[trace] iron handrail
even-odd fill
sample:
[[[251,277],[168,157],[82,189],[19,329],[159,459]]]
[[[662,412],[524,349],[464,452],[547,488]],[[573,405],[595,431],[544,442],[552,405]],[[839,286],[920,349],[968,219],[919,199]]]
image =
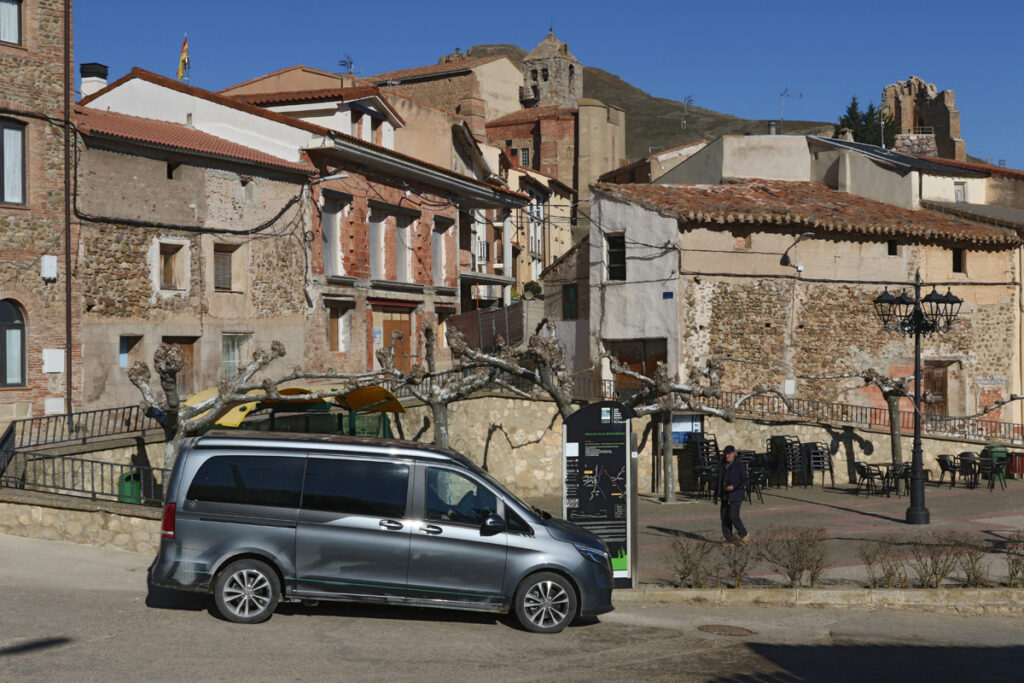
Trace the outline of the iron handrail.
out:
[[[144,435],[147,430],[162,430],[156,419],[146,416],[141,406],[134,405],[63,414],[42,416],[11,421],[8,429],[14,432],[14,449],[20,449],[71,442],[85,443],[90,439],[140,432]]]
[[[4,475],[0,476],[0,486],[36,491],[75,495],[95,500],[110,499],[125,503],[149,505],[161,504],[163,497],[163,482],[168,480],[171,470],[163,468],[83,459],[67,456],[58,456],[42,453],[20,451],[15,454]]]

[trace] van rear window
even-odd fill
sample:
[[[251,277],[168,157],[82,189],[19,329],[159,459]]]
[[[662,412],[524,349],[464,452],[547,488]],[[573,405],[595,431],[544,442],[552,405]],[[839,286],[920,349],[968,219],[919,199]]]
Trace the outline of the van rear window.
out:
[[[187,494],[187,499],[199,501],[285,507],[298,507],[299,503],[304,462],[304,458],[266,456],[233,455],[212,457],[203,464],[193,479]]]
[[[405,464],[362,460],[310,458],[307,466],[302,506],[306,509],[389,518],[401,518],[405,516],[409,474],[409,466]]]

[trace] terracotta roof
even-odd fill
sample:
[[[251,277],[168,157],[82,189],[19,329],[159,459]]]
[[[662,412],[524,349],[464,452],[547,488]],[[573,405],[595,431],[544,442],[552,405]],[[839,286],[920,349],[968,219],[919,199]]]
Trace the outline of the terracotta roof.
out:
[[[602,174],[598,179],[600,183],[607,177],[630,170],[641,165],[646,162],[651,162],[655,158],[659,158],[670,153],[694,146],[703,144],[705,146],[711,142],[703,138],[698,140],[668,148],[628,162],[622,166]]]
[[[469,70],[477,66],[504,58],[501,54],[471,59],[466,59],[445,63],[387,72],[368,77],[364,80],[377,84],[382,85],[391,80],[405,80],[435,76],[450,73],[456,73]]]
[[[543,118],[555,118],[561,116],[574,115],[578,112],[576,108],[565,108],[552,105],[548,105],[513,112],[504,116],[486,123],[486,127],[509,125],[534,121]]]
[[[319,136],[330,136],[356,146],[362,147],[402,161],[431,169],[462,181],[474,183],[519,199],[526,198],[520,193],[508,190],[495,183],[485,182],[416,158],[298,118],[289,116],[238,101],[233,98],[182,83],[178,81],[135,67],[126,75],[97,92],[81,100],[78,105],[85,105],[122,84],[136,78],[192,96],[312,133]]]
[[[903,237],[922,241],[931,240],[978,245],[1019,245],[1021,238],[1012,230],[939,215],[926,211],[912,211],[828,188],[818,183],[799,181],[754,180],[711,185],[597,184],[593,186],[595,192],[616,200],[637,205],[671,218],[704,223],[732,223],[797,225],[828,233],[857,234],[876,239]]]
[[[335,100],[350,101],[380,94],[376,87],[368,86],[311,90],[278,92],[228,96],[240,102],[261,106],[301,102],[313,102],[329,100]]]
[[[288,161],[242,145],[178,124],[89,108],[75,105],[75,117],[77,129],[85,135],[107,136],[152,145],[247,163],[301,172],[308,176],[316,172],[312,165]]]
[[[557,56],[566,57],[578,62],[574,55],[569,52],[568,45],[556,38],[550,30],[548,35],[523,58],[524,61],[533,59],[546,58]]]
[[[962,161],[919,155],[914,155],[936,164],[948,166],[955,168],[970,170],[989,173],[993,175],[1011,178],[1019,180],[1024,180],[1024,171],[997,166],[986,163]]]

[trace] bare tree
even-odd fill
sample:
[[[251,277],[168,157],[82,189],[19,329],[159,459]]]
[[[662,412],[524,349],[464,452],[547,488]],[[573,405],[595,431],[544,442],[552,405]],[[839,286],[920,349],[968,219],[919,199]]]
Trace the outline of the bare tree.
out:
[[[147,414],[156,417],[163,427],[166,439],[163,462],[165,469],[172,466],[182,441],[187,436],[215,422],[229,406],[250,402],[257,402],[284,399],[277,389],[290,382],[312,379],[329,379],[344,382],[339,386],[324,390],[288,395],[288,400],[312,400],[338,396],[358,387],[380,382],[392,376],[384,371],[361,373],[341,373],[331,369],[322,372],[306,371],[298,366],[286,375],[254,381],[255,375],[285,354],[284,345],[275,340],[268,349],[255,351],[252,359],[233,379],[221,382],[216,395],[194,405],[183,405],[177,390],[177,377],[184,365],[184,360],[181,350],[177,345],[161,344],[154,353],[154,364],[163,396],[159,399],[150,385],[152,377],[150,369],[143,361],[137,361],[129,370],[129,379],[141,393]]]

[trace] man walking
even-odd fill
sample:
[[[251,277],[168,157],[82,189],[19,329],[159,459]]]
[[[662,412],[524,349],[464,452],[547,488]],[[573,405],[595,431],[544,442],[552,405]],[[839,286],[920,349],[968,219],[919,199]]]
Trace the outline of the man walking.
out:
[[[727,545],[736,542],[743,545],[747,540],[748,534],[740,518],[740,509],[744,499],[748,478],[746,466],[736,455],[736,450],[731,444],[724,448],[715,491],[716,499],[720,498],[721,504],[720,511],[723,537],[722,544]]]

